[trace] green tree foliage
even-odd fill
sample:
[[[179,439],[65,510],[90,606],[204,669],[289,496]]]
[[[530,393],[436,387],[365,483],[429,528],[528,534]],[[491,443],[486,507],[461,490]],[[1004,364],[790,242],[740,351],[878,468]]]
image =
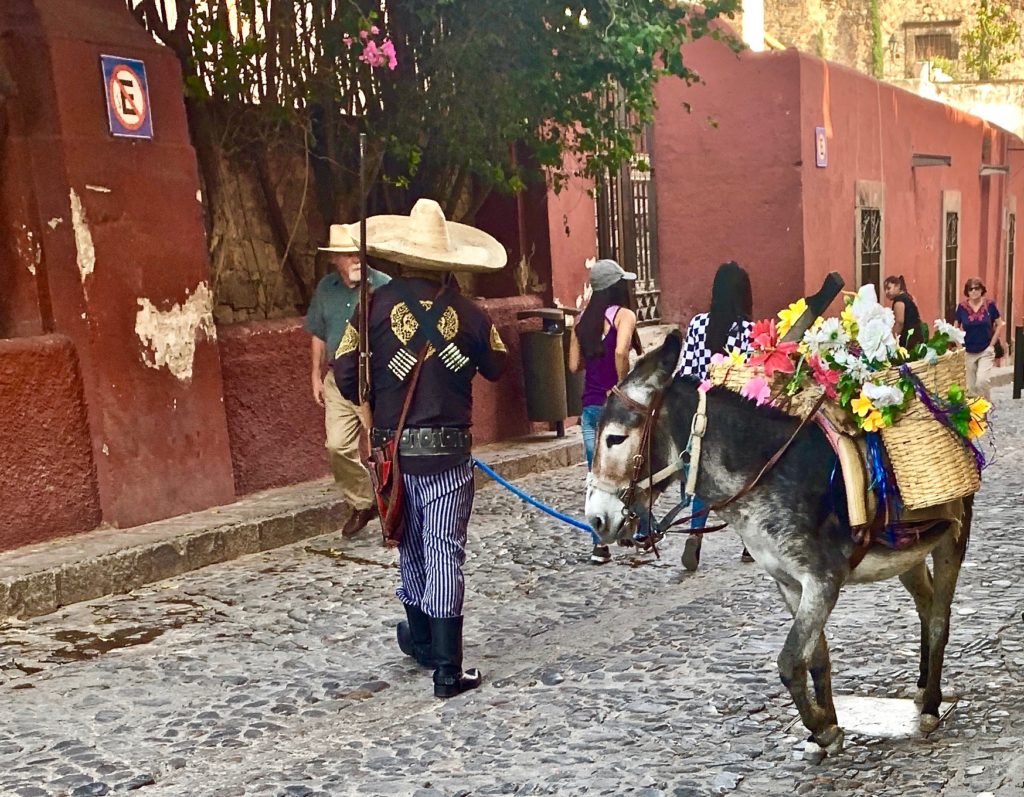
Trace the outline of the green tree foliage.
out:
[[[357,133],[366,130],[372,142],[372,208],[405,211],[419,195],[437,196],[453,218],[471,218],[491,190],[516,191],[543,173],[557,188],[572,171],[593,177],[631,160],[635,137],[654,114],[654,81],[668,74],[692,82],[700,78],[684,64],[680,46],[704,36],[722,40],[737,50],[740,45],[711,25],[718,16],[732,16],[739,0],[711,0],[698,9],[668,0],[274,0],[211,0],[203,4],[182,0],[127,0],[139,20],[177,53],[184,69],[193,135],[202,140],[205,125],[218,144],[246,151],[275,146],[309,146],[321,209],[327,219],[350,215],[356,205]],[[360,58],[368,41],[393,43],[397,67],[373,66]],[[219,124],[211,125],[208,118],[215,110]],[[359,38],[376,25],[378,33]]]
[[[882,33],[881,18],[879,6],[879,0],[871,0],[870,11],[871,15],[872,35],[872,74],[877,79],[882,79],[884,76],[884,53],[882,39]]]
[[[964,34],[963,41],[964,52],[963,59],[968,69],[976,74],[979,80],[988,81],[997,77],[1001,68],[1021,56],[1021,28],[1009,4],[998,0],[979,0],[975,24]]]

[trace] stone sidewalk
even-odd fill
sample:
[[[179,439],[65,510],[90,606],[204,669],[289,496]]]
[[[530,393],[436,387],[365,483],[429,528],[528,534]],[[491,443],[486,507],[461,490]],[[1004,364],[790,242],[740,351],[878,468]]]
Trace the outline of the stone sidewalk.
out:
[[[344,523],[349,510],[328,478],[248,495],[235,503],[127,529],[107,528],[0,553],[0,617],[24,618],[51,613],[61,607],[103,596],[127,592],[152,582],[334,531]],[[578,425],[567,430],[563,439],[550,433],[477,447],[473,455],[508,480],[582,462],[583,448]],[[493,483],[478,471],[477,488]],[[365,534],[377,534],[375,521]]]

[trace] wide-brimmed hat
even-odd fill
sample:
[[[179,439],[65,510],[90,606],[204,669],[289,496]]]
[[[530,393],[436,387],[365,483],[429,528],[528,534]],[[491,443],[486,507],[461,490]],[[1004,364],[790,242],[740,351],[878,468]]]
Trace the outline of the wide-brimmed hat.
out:
[[[396,215],[380,215],[366,219],[367,250],[370,255],[392,262],[424,270],[482,272],[498,271],[507,264],[507,253],[501,243],[487,233],[468,225],[447,221],[438,202],[428,199],[419,199],[408,216]],[[355,241],[359,241],[359,224],[351,224],[348,231]]]
[[[338,224],[332,224],[330,228],[328,244],[326,246],[318,247],[319,251],[335,252],[340,253],[354,253],[359,251],[359,246],[357,242],[353,237],[349,230],[350,225]]]
[[[638,276],[634,273],[625,271],[616,261],[609,259],[600,259],[591,267],[590,280],[591,286],[595,291],[607,289],[621,280],[635,280]]]

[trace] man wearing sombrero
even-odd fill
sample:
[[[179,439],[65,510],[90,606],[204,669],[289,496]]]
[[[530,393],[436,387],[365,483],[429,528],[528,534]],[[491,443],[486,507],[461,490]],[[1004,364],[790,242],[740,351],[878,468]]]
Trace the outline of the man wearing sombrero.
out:
[[[345,225],[331,225],[328,245],[318,249],[328,253],[332,269],[318,284],[306,317],[305,328],[311,335],[311,383],[314,400],[325,409],[326,446],[334,478],[352,512],[342,529],[342,535],[347,538],[358,534],[374,516],[376,510],[368,472],[359,459],[359,423],[356,405],[341,396],[333,372],[328,370],[325,377],[324,368],[338,347],[344,330],[358,302],[361,267],[358,248]],[[369,268],[370,289],[375,289],[390,279],[387,275]]]
[[[489,235],[470,226],[447,221],[438,203],[420,198],[409,216],[378,216],[367,219],[366,244],[369,255],[398,265],[401,275],[376,291],[371,300],[368,326],[373,427],[370,444],[383,447],[393,437],[405,406],[405,422],[397,447],[404,496],[402,533],[399,544],[401,584],[396,593],[404,606],[408,620],[398,625],[398,642],[401,650],[434,671],[434,695],[446,699],[479,685],[482,677],[477,669],[462,670],[462,650],[465,542],[474,495],[470,432],[473,376],[478,372],[491,381],[497,380],[506,365],[507,351],[491,319],[478,305],[460,294],[451,272],[488,272],[502,269],[508,258],[502,245]],[[358,400],[359,319],[347,325],[336,354],[334,371],[341,394],[353,402]],[[406,407],[409,384],[415,379],[415,388]],[[350,226],[354,236],[358,236],[358,225]]]

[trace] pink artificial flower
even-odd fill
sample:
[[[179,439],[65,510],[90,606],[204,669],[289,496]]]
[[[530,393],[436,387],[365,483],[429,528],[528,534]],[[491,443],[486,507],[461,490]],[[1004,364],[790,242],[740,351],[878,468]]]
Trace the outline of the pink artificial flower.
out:
[[[822,361],[817,354],[813,354],[808,360],[811,366],[813,377],[816,382],[824,387],[826,395],[829,399],[838,400],[838,395],[836,389],[840,376],[839,372],[832,370],[826,362]]]
[[[379,34],[380,30],[379,30],[378,26],[374,25],[372,27],[371,25],[370,34],[375,35]]]
[[[741,395],[747,399],[755,401],[758,406],[768,403],[771,398],[770,388],[768,383],[763,377],[753,377],[744,385],[741,391]]]
[[[387,58],[387,62],[389,69],[393,71],[398,65],[394,43],[389,39],[385,39],[380,48],[381,53]]]
[[[790,355],[797,350],[798,346],[796,342],[777,343],[774,348],[759,351],[750,357],[747,362],[750,365],[763,365],[767,377],[771,378],[776,372],[783,373],[794,373],[795,367]]]
[[[369,34],[369,31],[365,30],[361,30],[359,34],[360,39],[364,41],[368,38]]]
[[[728,360],[727,356],[723,353],[717,352],[711,356],[710,361],[710,365],[718,365],[727,362]]]
[[[342,39],[345,46],[350,49],[354,42],[353,38],[347,33],[344,33]]]
[[[755,323],[751,332],[751,339],[752,345],[755,350],[769,350],[775,347],[778,338],[774,319],[765,319]]]
[[[700,383],[698,387],[698,391],[702,393],[706,393],[712,388],[712,384],[709,380],[705,379]]]

